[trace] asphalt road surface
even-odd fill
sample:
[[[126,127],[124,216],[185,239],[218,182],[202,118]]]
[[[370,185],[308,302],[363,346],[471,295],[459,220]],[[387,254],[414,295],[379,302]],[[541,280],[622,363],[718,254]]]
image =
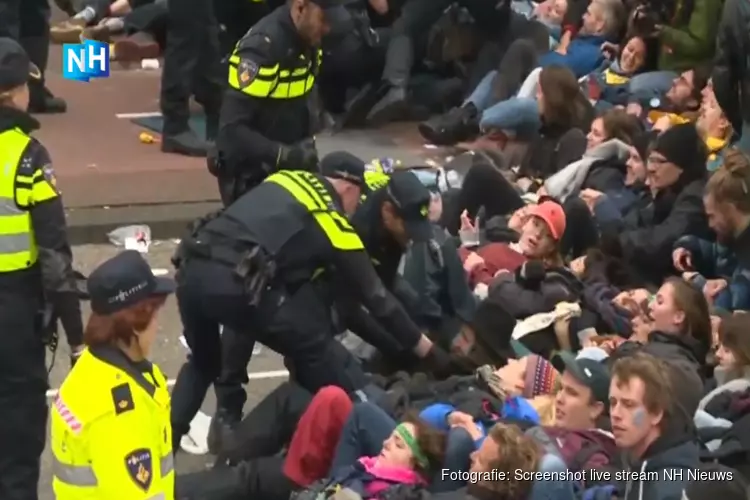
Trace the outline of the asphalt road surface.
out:
[[[168,378],[174,379],[186,356],[186,350],[179,341],[182,332],[175,299],[171,298],[167,303],[159,318],[160,329],[151,358],[162,370]],[[100,263],[117,253],[119,249],[112,245],[85,245],[74,248],[76,268],[86,275]],[[171,276],[173,271],[170,259],[175,249],[175,242],[155,242],[151,246],[146,257],[152,268],[168,270]],[[269,392],[286,379],[284,377],[252,379],[247,387],[248,397],[246,410],[252,407]],[[254,356],[249,367],[249,372],[256,373],[284,370],[284,366],[279,356],[266,348],[258,355]],[[59,387],[69,369],[68,348],[63,336],[50,377],[50,385],[53,390]],[[198,456],[182,452],[176,457],[176,468],[178,473],[183,473],[201,470],[212,463],[212,457],[208,455]],[[51,485],[51,452],[46,448],[43,458],[39,490],[39,500],[54,500]],[[205,414],[212,415],[215,409],[214,391],[210,391],[202,410]],[[88,315],[88,306],[84,303],[84,320]]]

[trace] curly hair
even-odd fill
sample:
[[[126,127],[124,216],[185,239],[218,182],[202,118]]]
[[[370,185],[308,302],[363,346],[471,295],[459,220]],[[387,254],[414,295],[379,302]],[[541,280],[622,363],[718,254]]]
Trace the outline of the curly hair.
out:
[[[534,481],[526,477],[519,478],[511,471],[520,470],[527,472],[537,472],[542,455],[542,450],[536,441],[522,432],[517,426],[498,423],[490,429],[487,439],[491,439],[497,446],[499,450],[498,456],[487,465],[490,470],[505,471],[509,473],[503,481],[481,479],[477,482],[468,484],[468,493],[472,495],[472,489],[477,488],[487,491],[491,491],[494,500],[515,500],[529,497]]]

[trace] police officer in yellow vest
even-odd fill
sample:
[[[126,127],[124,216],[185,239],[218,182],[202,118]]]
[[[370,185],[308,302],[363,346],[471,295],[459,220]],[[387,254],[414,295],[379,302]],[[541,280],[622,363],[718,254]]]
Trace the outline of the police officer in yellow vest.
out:
[[[281,169],[299,169],[313,171],[317,169],[318,159],[313,137],[318,121],[315,99],[311,96],[321,62],[322,53],[318,47],[329,28],[326,18],[326,11],[337,6],[337,0],[288,0],[286,4],[278,8],[255,24],[239,42],[229,60],[228,87],[223,100],[215,153],[209,157],[209,170],[218,177],[222,199],[227,205],[259,183],[270,174]]]
[[[219,324],[248,335],[289,359],[296,372],[296,380],[312,393],[327,385],[336,385],[351,393],[363,388],[368,381],[357,362],[334,337],[336,333],[331,314],[334,291],[348,294],[384,326],[395,349],[409,350],[439,366],[446,367],[450,362],[447,355],[422,334],[401,306],[383,286],[359,237],[347,220],[358,204],[363,184],[363,172],[325,172],[325,176],[304,171],[283,170],[274,174],[221,212],[198,223],[192,234],[183,239],[178,256],[177,297],[187,342],[192,354],[179,373],[173,392],[173,427],[176,446],[202,403],[209,386],[217,380],[222,368]],[[429,193],[413,175],[391,179],[393,193],[402,196],[399,223],[416,235],[430,234],[430,225],[420,208],[422,202],[429,203]],[[374,339],[373,344],[380,347],[382,339]]]
[[[123,252],[102,264],[89,276],[88,283],[92,312],[85,334],[86,350],[63,383],[51,409],[51,447],[53,454],[53,489],[58,500],[110,499],[145,500],[174,500],[174,471],[170,419],[170,398],[165,375],[147,359],[158,330],[157,315],[168,297],[175,289],[173,280],[154,276],[149,266],[139,253],[131,250]]]
[[[0,473],[0,498],[11,500],[33,500],[37,498],[40,456],[44,448],[46,432],[47,406],[45,393],[48,385],[44,343],[50,338],[50,318],[58,315],[73,320],[66,327],[77,325],[77,332],[67,331],[82,339],[82,329],[76,283],[72,268],[72,253],[67,239],[64,209],[58,193],[49,155],[44,147],[29,135],[40,124],[26,112],[29,100],[27,80],[41,76],[19,44],[9,38],[0,38],[0,347]]]

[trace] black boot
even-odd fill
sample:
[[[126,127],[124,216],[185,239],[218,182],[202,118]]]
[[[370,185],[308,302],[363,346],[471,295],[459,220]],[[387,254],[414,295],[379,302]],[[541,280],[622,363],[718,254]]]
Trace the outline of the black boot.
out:
[[[191,128],[176,134],[162,135],[161,151],[167,153],[171,153],[194,157],[206,157],[210,143],[200,138]]]
[[[388,86],[381,84],[368,83],[359,90],[348,102],[344,113],[339,123],[340,128],[360,127],[365,125],[368,114],[376,103],[377,103],[384,97],[388,90]]]
[[[453,109],[447,113],[434,118],[418,125],[419,132],[429,143],[441,146],[452,145],[462,141],[471,139],[479,133],[479,113],[476,107],[472,103],[468,103],[461,107]]]
[[[407,101],[407,91],[405,87],[401,86],[391,86],[383,98],[376,104],[373,107],[367,116],[367,125],[377,127],[396,121],[400,121],[406,119],[409,115],[409,107]]]
[[[207,438],[207,444],[210,453],[214,455],[220,455],[224,447],[224,443],[229,443],[233,438],[234,432],[241,419],[241,415],[237,415],[236,413],[223,408],[218,408],[215,416],[212,418]]]
[[[29,80],[29,102],[28,111],[31,113],[46,113],[50,114],[63,113],[67,111],[67,103],[62,99],[54,96],[45,84],[44,77],[41,80]],[[46,70],[49,51],[49,35],[45,36],[31,37],[23,37],[20,41],[33,63],[40,69],[43,77]]]

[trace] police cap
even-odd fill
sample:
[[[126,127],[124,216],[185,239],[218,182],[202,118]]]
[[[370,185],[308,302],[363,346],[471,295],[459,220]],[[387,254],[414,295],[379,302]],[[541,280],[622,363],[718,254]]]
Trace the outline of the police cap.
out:
[[[422,242],[432,240],[432,226],[428,218],[429,208],[431,200],[431,193],[411,171],[398,171],[393,173],[385,189],[388,201],[392,203],[403,220],[408,235],[413,241]]]
[[[40,79],[41,75],[40,71],[30,60],[24,49],[15,40],[8,38],[0,37],[0,92],[10,90],[23,85],[30,79]]]
[[[326,177],[345,180],[357,185],[363,190],[367,189],[365,178],[365,165],[364,161],[349,152],[341,151],[338,151],[327,154],[321,161],[320,167],[322,175]]]
[[[108,315],[131,306],[150,297],[171,294],[175,289],[175,282],[170,278],[156,277],[148,264],[138,251],[132,250],[126,250],[103,263],[90,274],[87,283],[91,307],[94,312],[101,315]]]
[[[311,3],[315,4],[324,10],[327,10],[335,8],[345,3],[341,0],[310,0]]]

